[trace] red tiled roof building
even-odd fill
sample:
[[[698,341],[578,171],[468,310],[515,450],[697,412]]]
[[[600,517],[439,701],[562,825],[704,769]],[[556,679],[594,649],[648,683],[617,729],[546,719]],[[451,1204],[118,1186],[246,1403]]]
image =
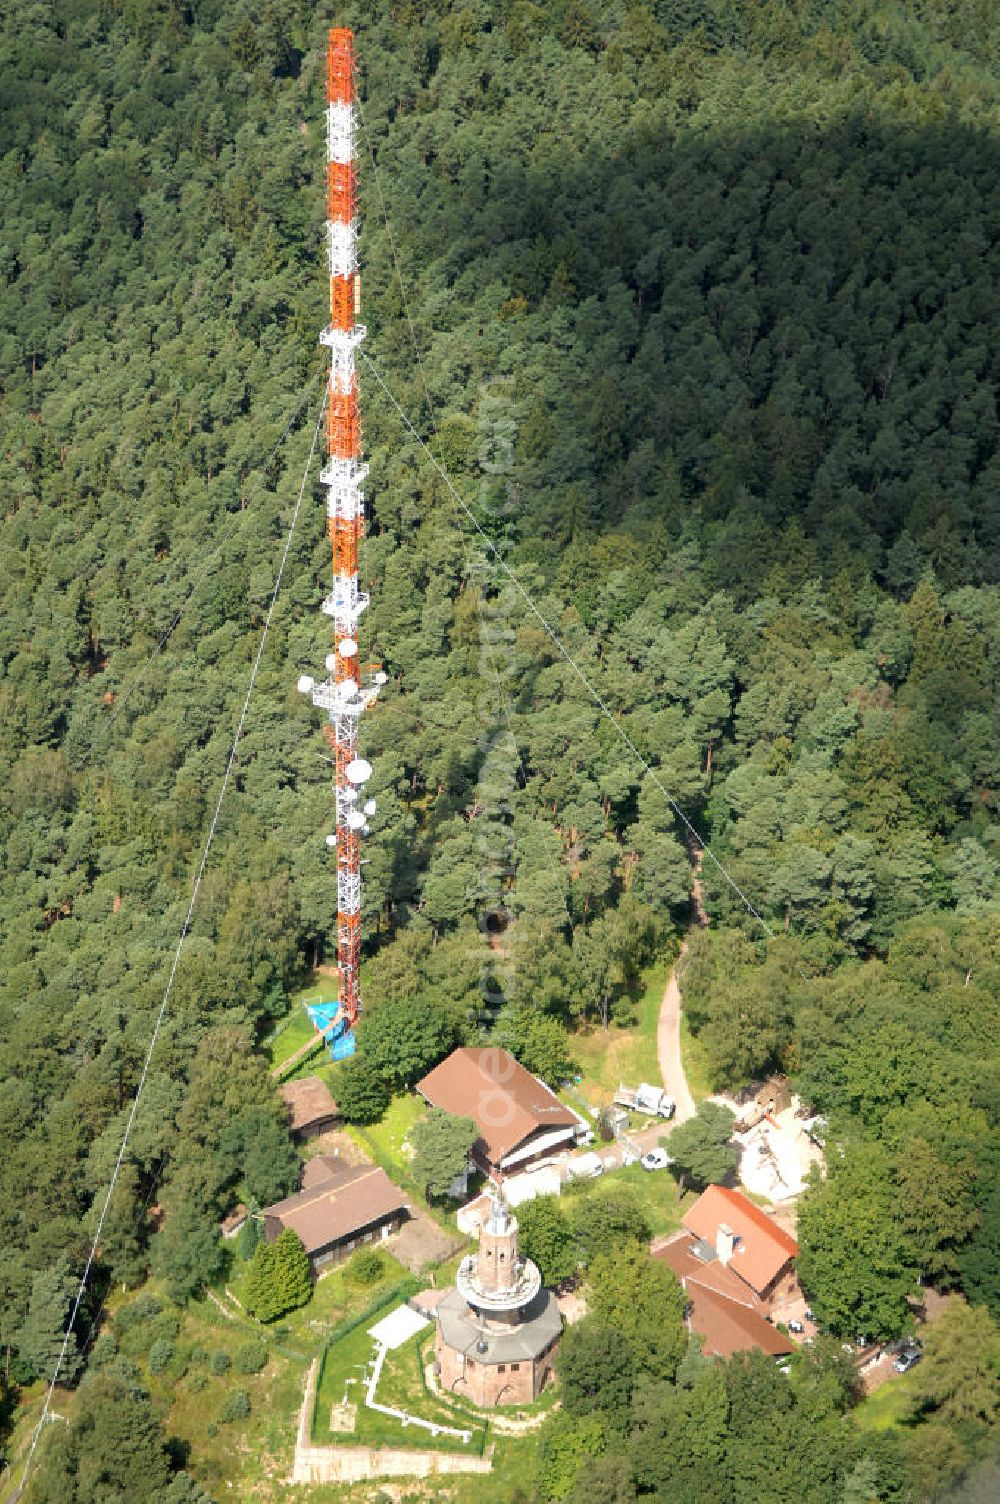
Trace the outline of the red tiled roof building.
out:
[[[777,1357],[792,1352],[794,1344],[768,1320],[775,1308],[791,1301],[800,1293],[794,1266],[799,1246],[782,1228],[738,1191],[712,1185],[683,1217],[684,1231],[653,1243],[652,1255],[668,1264],[677,1276],[688,1297],[688,1326],[701,1337],[705,1353],[726,1358],[739,1351],[757,1349]]]

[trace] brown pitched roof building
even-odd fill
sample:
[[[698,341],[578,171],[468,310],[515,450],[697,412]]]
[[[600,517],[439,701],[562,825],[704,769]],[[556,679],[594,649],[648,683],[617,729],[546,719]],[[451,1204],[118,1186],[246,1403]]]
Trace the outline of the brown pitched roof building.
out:
[[[683,1218],[684,1226],[695,1236],[715,1246],[721,1242],[728,1247],[728,1264],[760,1298],[766,1299],[780,1277],[787,1272],[799,1252],[797,1243],[764,1212],[739,1192],[720,1186],[710,1186]]]
[[[696,1239],[684,1231],[652,1247],[653,1256],[665,1262],[677,1276],[688,1298],[687,1322],[690,1329],[700,1335],[704,1353],[727,1358],[737,1351],[757,1349],[776,1356],[791,1352],[793,1344],[766,1320],[762,1302],[737,1274],[717,1257],[711,1245]]]
[[[794,1344],[767,1319],[778,1305],[787,1304],[799,1291],[793,1263],[799,1245],[769,1217],[737,1191],[712,1185],[683,1217],[684,1231],[652,1244],[651,1253],[674,1270],[688,1297],[688,1326],[702,1338],[704,1352],[726,1358],[739,1351],[757,1349],[777,1357],[792,1352]]]
[[[451,1114],[471,1118],[480,1132],[473,1153],[488,1172],[519,1168],[543,1154],[571,1145],[582,1126],[582,1120],[559,1100],[549,1087],[532,1075],[506,1050],[488,1047],[478,1048],[458,1048],[418,1083],[416,1088],[428,1103]]]
[[[319,1077],[309,1076],[282,1084],[280,1092],[287,1110],[290,1130],[293,1136],[300,1139],[308,1139],[328,1130],[338,1120],[339,1111],[327,1085]]]
[[[776,1358],[793,1352],[794,1344],[758,1313],[711,1290],[694,1286],[685,1286],[690,1302],[688,1321],[691,1329],[700,1335],[704,1354],[727,1358],[740,1351],[759,1350]]]
[[[383,1240],[409,1216],[409,1206],[403,1193],[391,1183],[383,1170],[369,1165],[347,1166],[325,1156],[310,1162],[308,1182],[303,1190],[263,1210],[266,1240],[273,1241],[285,1227],[294,1230],[301,1239],[315,1271],[327,1263],[344,1258],[358,1245]]]

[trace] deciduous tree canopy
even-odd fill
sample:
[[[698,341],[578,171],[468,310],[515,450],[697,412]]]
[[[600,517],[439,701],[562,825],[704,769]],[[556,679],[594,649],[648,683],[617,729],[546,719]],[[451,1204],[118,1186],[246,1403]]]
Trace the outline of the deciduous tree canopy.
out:
[[[1000,430],[996,409],[1000,314],[1000,43],[988,4],[735,0],[358,2],[360,198],[367,354],[360,371],[371,501],[360,648],[390,679],[365,732],[378,808],[363,870],[367,1015],[358,1060],[343,1071],[345,1114],[365,1122],[456,1042],[502,1039],[550,1080],[573,1061],[572,1028],[630,1019],[641,971],[687,921],[691,879],[686,816],[712,846],[700,878],[711,929],[691,944],[684,1004],[714,1088],[781,1066],[828,1122],[830,1177],[803,1208],[803,1262],[832,1325],[890,1329],[916,1271],[995,1306],[1000,742]],[[324,838],[332,799],[318,715],[293,689],[329,648],[317,603],[330,587],[326,520],[309,487],[202,890],[149,1072],[142,1073],[319,407],[327,287],[321,260],[325,147],[322,44],[329,17],[302,0],[163,3],[54,0],[4,17],[0,135],[0,381],[4,390],[0,548],[0,1338],[22,1376],[46,1343],[40,1294],[82,1270],[140,1078],[145,1090],[98,1252],[97,1278],[138,1282],[150,1264],[184,1294],[219,1274],[217,1219],[238,1194],[269,1195],[291,1183],[285,1122],[259,1046],[306,971],[335,949],[336,879]],[[808,1431],[795,1396],[755,1368],[725,1370],[730,1439],[717,1455],[718,1384],[650,1400],[681,1430],[703,1417],[706,1461],[686,1479],[609,1461],[601,1488],[775,1500],[806,1474],[816,1501],[946,1486],[976,1451],[949,1421],[927,1418],[905,1467],[889,1443],[841,1447],[839,1418]],[[643,1221],[606,1195],[595,1225],[574,1230],[584,1263]],[[536,608],[531,612],[423,452],[425,440]],[[786,1454],[742,1419],[785,1394]],[[841,1239],[863,1233],[869,1252],[842,1269]]]

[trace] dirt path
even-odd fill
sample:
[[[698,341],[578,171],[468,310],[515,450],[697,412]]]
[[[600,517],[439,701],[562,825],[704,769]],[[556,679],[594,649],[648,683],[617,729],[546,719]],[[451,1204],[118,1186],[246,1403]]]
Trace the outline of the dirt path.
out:
[[[680,1033],[681,1011],[682,1004],[677,974],[682,959],[688,949],[686,940],[682,945],[662,998],[657,1026],[657,1054],[664,1087],[676,1100],[675,1122],[683,1122],[695,1115],[696,1107],[688,1086],[682,1064]],[[708,917],[703,904],[701,885],[699,878],[702,854],[699,850],[694,860],[693,897],[694,916],[691,927],[707,927]]]
[[[677,968],[687,948],[685,943],[671,972],[661,1001],[657,1031],[657,1054],[664,1087],[676,1102],[675,1122],[683,1122],[695,1115],[696,1108],[685,1078],[681,1057],[680,1038],[681,998],[677,977]]]

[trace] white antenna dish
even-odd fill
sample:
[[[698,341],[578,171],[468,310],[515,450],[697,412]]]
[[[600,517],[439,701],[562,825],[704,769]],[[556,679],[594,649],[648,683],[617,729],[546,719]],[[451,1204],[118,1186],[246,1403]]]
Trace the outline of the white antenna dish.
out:
[[[357,643],[353,638],[345,637],[339,644],[339,652],[342,657],[349,658],[356,656],[358,649]]]
[[[367,782],[373,771],[370,763],[362,758],[353,759],[347,766],[344,773],[351,784],[359,786]]]
[[[306,675],[302,675],[298,678],[297,685],[297,689],[299,693],[306,694],[311,693],[315,686],[315,680],[310,676]]]
[[[340,790],[340,797],[343,802],[348,803],[354,803],[358,798],[358,793],[356,789],[352,787],[348,787]]]
[[[347,816],[347,824],[351,830],[359,831],[366,825],[365,816],[358,811],[352,809]]]
[[[376,685],[380,687],[385,685],[388,681],[388,675],[383,671],[377,671],[374,676],[374,681]]]
[[[330,833],[325,838],[325,843],[328,848],[335,848],[337,845],[337,837],[335,833]]]
[[[332,672],[336,666],[336,654],[331,653],[326,656],[325,663],[327,670]]]
[[[368,799],[364,804],[363,808],[366,816],[370,816],[375,814],[377,810],[377,804],[375,799]]]

